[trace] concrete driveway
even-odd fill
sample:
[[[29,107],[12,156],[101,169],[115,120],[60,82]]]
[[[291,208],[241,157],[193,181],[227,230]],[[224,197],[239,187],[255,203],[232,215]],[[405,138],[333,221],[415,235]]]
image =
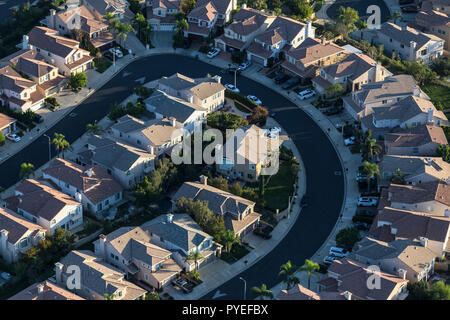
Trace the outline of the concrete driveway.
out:
[[[158,31],[156,32],[152,32],[151,37],[152,44],[157,48],[167,47],[172,48],[173,42],[173,37],[175,33],[174,31]]]

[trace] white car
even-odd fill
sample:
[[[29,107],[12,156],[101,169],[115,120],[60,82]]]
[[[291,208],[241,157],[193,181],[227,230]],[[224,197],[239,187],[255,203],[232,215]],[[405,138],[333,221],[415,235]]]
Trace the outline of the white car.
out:
[[[355,138],[353,135],[352,137],[345,139],[344,142],[345,146],[347,146],[354,145],[355,143]]]
[[[378,202],[377,199],[372,198],[368,197],[360,197],[358,201],[358,206],[369,207],[376,206]]]
[[[239,93],[241,91],[238,88],[231,84],[225,84],[226,89],[227,89],[233,92]]]
[[[251,95],[248,95],[247,98],[248,99],[259,105],[263,104],[262,103],[262,101],[255,96]]]
[[[12,141],[16,142],[20,142],[21,140],[21,139],[17,134],[13,133],[10,133],[6,135],[6,138]]]
[[[308,89],[303,91],[302,91],[298,93],[299,96],[301,100],[307,99],[314,96],[317,93],[313,90]]]
[[[347,257],[350,253],[349,251],[343,248],[337,247],[331,247],[329,251],[329,255],[332,256],[340,258]]]
[[[213,58],[217,56],[220,52],[220,49],[219,48],[215,48],[213,49],[207,53],[207,57],[209,58]]]
[[[246,69],[250,66],[250,62],[248,61],[244,61],[246,62],[241,63],[238,68],[238,69],[242,71]]]
[[[10,274],[6,272],[2,272],[1,275],[1,276],[4,280],[8,280],[7,281],[11,279],[11,275]]]
[[[323,258],[323,263],[327,265],[332,264],[335,260],[339,259],[337,257],[329,256],[325,256],[324,260]]]
[[[116,56],[118,58],[122,58],[123,56],[123,54],[121,50],[119,49],[114,48],[110,48],[108,51],[112,54]]]

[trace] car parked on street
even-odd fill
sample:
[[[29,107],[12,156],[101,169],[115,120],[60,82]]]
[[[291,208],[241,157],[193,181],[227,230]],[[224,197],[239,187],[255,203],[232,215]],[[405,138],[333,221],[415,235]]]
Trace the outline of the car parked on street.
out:
[[[208,58],[213,58],[217,56],[220,52],[221,50],[218,48],[214,48],[208,52],[207,55]]]
[[[231,84],[225,84],[226,89],[227,89],[233,92],[238,93],[241,91],[238,88]]]
[[[248,95],[247,98],[248,99],[255,103],[255,104],[260,105],[262,104],[262,101],[255,96],[253,95]]]
[[[323,260],[323,263],[327,265],[329,265],[333,263],[333,262],[339,258],[332,256],[325,256]]]
[[[368,197],[360,197],[358,201],[358,206],[367,207],[372,207],[376,206],[378,202],[377,199],[372,198]]]
[[[316,92],[314,90],[308,89],[303,91],[302,91],[298,93],[299,96],[301,100],[304,100],[312,97],[315,96]]]
[[[242,71],[248,68],[251,64],[251,62],[247,61],[245,61],[241,63],[238,67],[238,69]]]
[[[10,140],[14,142],[20,142],[21,140],[21,139],[17,134],[13,133],[8,133],[7,135],[6,133],[6,137],[9,141]]]

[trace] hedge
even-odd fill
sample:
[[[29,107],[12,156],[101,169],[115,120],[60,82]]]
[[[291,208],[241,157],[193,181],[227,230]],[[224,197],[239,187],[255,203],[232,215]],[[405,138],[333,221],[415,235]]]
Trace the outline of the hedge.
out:
[[[257,104],[250,100],[245,96],[242,94],[231,91],[227,89],[226,91],[225,89],[225,97],[236,100],[242,104],[246,106],[251,110],[253,110],[256,105],[257,107]]]

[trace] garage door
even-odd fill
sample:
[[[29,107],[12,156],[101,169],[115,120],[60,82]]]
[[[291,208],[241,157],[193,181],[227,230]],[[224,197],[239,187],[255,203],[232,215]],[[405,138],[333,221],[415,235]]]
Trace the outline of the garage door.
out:
[[[35,105],[30,108],[33,112],[38,110],[44,106],[44,101],[42,101],[42,102]]]
[[[258,56],[252,55],[251,56],[251,61],[257,64],[263,65],[264,67],[264,59]]]
[[[159,28],[159,31],[175,31],[176,29],[174,25],[172,24],[161,24]]]
[[[223,52],[224,51],[226,50],[225,48],[225,44],[221,42],[217,41],[216,42],[216,47],[220,48]]]

